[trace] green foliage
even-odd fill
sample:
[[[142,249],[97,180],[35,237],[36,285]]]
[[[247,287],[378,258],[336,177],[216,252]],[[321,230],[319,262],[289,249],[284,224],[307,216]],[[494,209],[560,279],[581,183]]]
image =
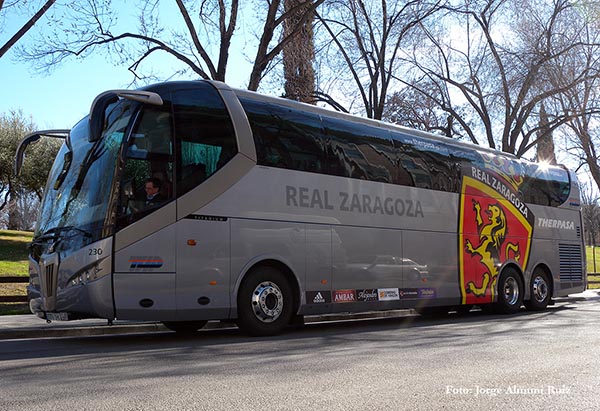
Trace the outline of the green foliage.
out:
[[[0,182],[3,188],[7,188],[9,183],[14,177],[12,170],[12,165],[14,161],[14,157],[19,139],[32,130],[34,126],[31,121],[24,118],[22,112],[13,112],[6,115],[0,115]]]
[[[26,157],[21,174],[17,179],[13,172],[13,167],[16,150],[19,142],[24,136],[34,131],[35,126],[31,118],[26,118],[21,111],[12,111],[8,114],[0,115],[0,188],[8,189],[10,184],[14,184],[12,188],[16,191],[34,192],[39,198],[45,186],[47,176],[62,142],[54,139],[41,139],[37,142],[29,146],[26,152]]]
[[[31,118],[26,118],[21,111],[12,111],[7,114],[0,114],[0,227],[6,227],[16,229],[31,229],[34,223],[38,200],[42,195],[46,182],[47,176],[62,142],[54,139],[44,138],[30,145],[26,150],[25,161],[19,177],[14,174],[13,168],[16,151],[19,143],[23,137],[34,130],[35,126]]]

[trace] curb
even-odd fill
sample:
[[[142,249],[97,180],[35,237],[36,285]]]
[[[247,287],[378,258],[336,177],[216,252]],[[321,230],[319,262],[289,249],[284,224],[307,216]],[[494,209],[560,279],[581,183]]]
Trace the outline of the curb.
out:
[[[12,327],[8,326],[2,327],[2,317],[0,317],[0,340],[21,339],[73,337],[98,336],[126,334],[136,334],[156,332],[172,332],[159,322],[131,322],[125,321],[109,326],[107,320],[98,320],[92,325],[75,322],[55,322],[51,325],[47,324],[43,320],[31,315],[26,315],[29,325]],[[305,324],[341,321],[352,321],[366,319],[376,319],[405,317],[418,315],[411,309],[401,309],[386,311],[377,311],[351,314],[345,313],[337,313],[304,317]],[[580,302],[590,300],[600,300],[600,291],[594,290],[589,290],[584,293],[588,296],[578,295],[567,297],[561,297],[553,299],[551,304]],[[209,321],[202,330],[227,329],[238,329],[234,322]]]
[[[46,338],[71,337],[92,336],[97,336],[123,334],[142,333],[162,331],[168,331],[161,323],[146,323],[144,324],[137,324],[105,326],[100,325],[96,326],[74,326],[67,328],[58,327],[54,328],[29,329],[16,329],[4,331],[0,331],[0,340],[17,339]]]
[[[54,322],[55,326],[47,324],[43,320],[32,315],[34,321],[40,321],[39,327],[29,326],[21,328],[5,329],[0,328],[0,340],[43,338],[98,336],[126,334],[137,334],[155,332],[173,332],[159,322],[149,322],[107,325],[109,324],[81,325],[74,322],[66,323]],[[392,318],[404,316],[415,315],[413,310],[398,310],[349,314],[330,314],[319,316],[308,316],[304,318],[304,324],[382,318]],[[209,321],[201,330],[230,329],[238,329],[234,322]]]

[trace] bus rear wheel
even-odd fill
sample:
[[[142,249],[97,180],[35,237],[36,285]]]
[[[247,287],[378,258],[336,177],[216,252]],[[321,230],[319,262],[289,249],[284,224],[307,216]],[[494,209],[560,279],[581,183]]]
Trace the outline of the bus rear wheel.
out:
[[[244,280],[240,286],[237,299],[238,319],[238,327],[244,332],[253,336],[265,336],[278,334],[290,323],[293,313],[293,293],[291,285],[285,276],[275,268],[264,266],[252,270]]]
[[[499,277],[497,285],[498,293],[498,299],[494,307],[496,312],[504,314],[513,314],[519,311],[523,302],[523,282],[518,271],[513,268],[507,268],[502,271]]]
[[[203,321],[181,321],[167,322],[163,322],[163,325],[170,330],[178,333],[185,334],[191,334],[196,332],[200,329],[206,325],[207,321],[201,320]]]
[[[533,274],[530,284],[530,299],[524,302],[527,309],[533,311],[540,311],[545,309],[549,303],[551,298],[551,288],[548,274],[544,271],[540,269],[536,269]]]

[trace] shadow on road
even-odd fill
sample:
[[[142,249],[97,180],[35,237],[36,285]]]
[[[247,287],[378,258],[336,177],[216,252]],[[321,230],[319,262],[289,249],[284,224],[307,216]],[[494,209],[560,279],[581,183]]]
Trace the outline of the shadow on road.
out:
[[[320,356],[342,352],[367,340],[372,351],[414,347],[426,344],[432,347],[451,347],[484,343],[491,338],[503,338],[524,339],[546,335],[553,336],[560,327],[560,333],[569,332],[568,328],[579,324],[582,310],[593,309],[596,319],[600,304],[596,303],[555,305],[542,312],[528,312],[524,310],[512,316],[490,315],[477,310],[464,315],[452,314],[442,318],[428,318],[414,315],[392,318],[368,319],[313,323],[290,329],[282,335],[262,338],[247,337],[236,328],[204,330],[192,335],[182,335],[171,332],[158,332],[142,334],[27,340],[10,340],[0,341],[0,361],[42,358],[69,361],[110,356],[147,361],[168,361],[171,366],[186,368],[191,354],[216,367],[211,371],[218,372],[219,361],[225,361],[231,355],[277,361],[279,358],[318,352]]]

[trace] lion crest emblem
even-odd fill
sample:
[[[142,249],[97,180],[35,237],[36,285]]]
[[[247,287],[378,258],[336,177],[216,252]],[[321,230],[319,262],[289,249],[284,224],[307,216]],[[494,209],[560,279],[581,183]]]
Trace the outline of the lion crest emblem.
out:
[[[506,214],[499,203],[489,204],[485,211],[486,217],[486,222],[482,216],[481,204],[477,201],[473,199],[473,209],[475,213],[479,242],[475,247],[468,238],[465,242],[465,251],[474,257],[479,257],[481,262],[485,267],[480,283],[478,285],[473,281],[467,282],[465,291],[479,297],[484,296],[488,288],[493,300],[495,286],[498,274],[496,262],[500,260],[502,246],[505,250],[504,256],[511,253],[516,261],[520,261],[519,244],[509,242],[505,243],[507,232],[507,223]]]
[[[534,215],[528,208],[525,215],[520,208],[515,205],[514,199],[519,193],[511,191],[510,199],[504,195],[509,192],[511,185],[504,182],[499,175],[487,171],[480,174],[473,172],[473,176],[463,175],[460,203],[458,248],[460,269],[459,287],[463,304],[478,304],[494,302],[497,298],[496,291],[498,275],[502,266],[509,261],[516,263],[524,272],[528,261],[532,238]],[[501,193],[497,189],[500,183],[505,187]]]

